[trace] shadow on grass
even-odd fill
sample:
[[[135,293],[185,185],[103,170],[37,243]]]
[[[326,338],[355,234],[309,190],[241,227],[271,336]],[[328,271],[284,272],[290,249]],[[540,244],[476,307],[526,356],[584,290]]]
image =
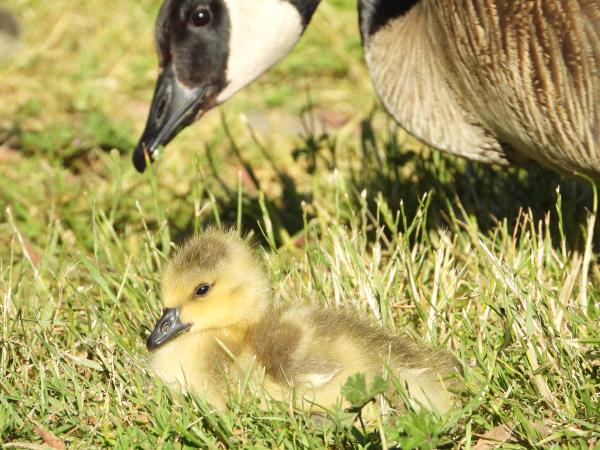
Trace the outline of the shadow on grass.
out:
[[[29,129],[23,126],[23,122],[30,116],[42,114],[41,106],[34,101],[30,101],[20,108],[9,128],[0,128],[0,146],[4,146],[22,157],[28,158],[41,155],[54,165],[61,166],[75,174],[84,173],[95,162],[92,150],[96,148],[104,152],[108,152],[115,149],[122,155],[126,155],[135,143],[129,139],[130,131],[121,124],[116,123],[112,118],[98,112],[83,112],[75,114],[71,121],[60,121],[41,129]]]
[[[470,161],[433,150],[417,150],[397,140],[396,127],[390,119],[387,133],[375,132],[372,117],[366,117],[361,124],[361,129],[354,148],[344,148],[342,152],[336,139],[329,134],[315,134],[307,128],[299,143],[292,152],[297,164],[308,174],[331,173],[340,161],[350,169],[343,169],[345,180],[354,194],[351,198],[359,209],[359,197],[363,189],[367,191],[368,208],[375,217],[377,209],[376,198],[379,191],[394,213],[400,211],[401,202],[409,224],[419,209],[424,193],[433,192],[428,212],[427,230],[452,226],[452,213],[462,220],[474,219],[483,233],[489,233],[501,220],[506,220],[509,234],[513,232],[523,211],[531,211],[536,222],[544,219],[547,214],[557,218],[557,187],[562,197],[563,228],[569,250],[581,249],[584,244],[583,232],[587,211],[593,205],[593,193],[590,185],[580,180],[560,175],[551,170],[538,167],[524,169],[513,167],[499,167]],[[263,205],[258,195],[244,192],[242,197],[243,209],[242,223],[260,238],[263,234],[258,225],[264,218],[265,207],[272,221],[276,245],[281,244],[277,237],[282,229],[291,236],[303,229],[303,202],[310,203],[314,193],[298,189],[296,180],[274,162],[264,147],[255,138],[255,143],[275,174],[276,183],[281,187],[280,194],[265,197]],[[229,223],[235,223],[238,209],[238,196],[220,176],[215,166],[211,163],[212,173],[227,194],[217,199],[222,219]],[[256,191],[263,190],[260,181],[226,129],[232,151],[240,163]],[[559,245],[560,235],[558,220],[552,220],[550,232],[554,245]],[[341,153],[352,159],[353,165],[340,160]],[[596,233],[595,248],[600,248],[600,233]],[[210,147],[207,151],[210,162],[212,158]],[[182,234],[189,234],[190,230],[180,230]]]
[[[501,220],[506,220],[509,234],[513,232],[523,210],[530,210],[535,220],[542,220],[549,213],[556,218],[557,186],[561,193],[564,232],[569,250],[580,249],[584,243],[583,232],[587,211],[592,206],[593,194],[590,185],[577,179],[562,176],[551,170],[535,167],[526,170],[512,167],[504,168],[469,161],[433,150],[412,148],[410,142],[399,142],[397,127],[391,118],[387,120],[387,130],[374,129],[372,114],[361,121],[360,132],[340,143],[336,134],[318,133],[310,120],[304,122],[304,131],[291,153],[297,163],[293,173],[303,172],[310,177],[328,176],[338,167],[350,191],[350,207],[360,208],[360,193],[366,189],[368,208],[374,217],[377,210],[376,196],[380,192],[395,215],[402,206],[407,223],[411,223],[419,209],[424,193],[433,192],[426,222],[427,229],[452,228],[452,213],[462,220],[467,217],[475,220],[483,233],[490,232]],[[215,199],[222,223],[236,224],[241,201],[241,223],[245,232],[252,230],[262,244],[281,245],[282,235],[296,236],[304,228],[303,202],[310,204],[316,194],[306,188],[299,188],[297,178],[275,162],[269,152],[251,130],[254,143],[273,175],[268,184],[278,187],[268,190],[237,144],[226,123],[222,121],[230,152],[238,161],[243,178],[244,189],[240,198],[236,183],[224,179],[214,160],[212,147],[207,144],[206,151],[211,176],[221,188]],[[62,124],[40,131],[23,131],[17,116],[14,128],[0,130],[0,142],[26,157],[41,154],[58,164],[76,172],[90,170],[86,167],[92,148],[106,149],[115,148],[129,160],[128,151],[133,145],[108,118],[92,113],[83,116],[78,128]],[[187,207],[174,230],[174,240],[179,241],[195,231],[194,212]],[[557,220],[552,220],[550,232],[555,245],[559,245],[560,237]],[[273,232],[266,237],[265,218],[270,219]],[[595,249],[600,248],[600,233],[595,233]],[[190,200],[186,194],[180,201],[184,204]],[[37,105],[28,105],[34,111]]]
[[[253,134],[254,142],[267,162],[274,175],[275,183],[280,187],[278,195],[260,195],[266,191],[252,166],[243,155],[235,140],[229,130],[227,123],[223,120],[223,125],[231,151],[240,165],[240,172],[244,188],[242,192],[232,187],[232,183],[224,179],[215,162],[213,149],[210,145],[206,145],[206,155],[209,163],[210,175],[220,186],[222,194],[214,198],[219,214],[219,220],[222,224],[231,225],[237,222],[241,211],[241,218],[239,222],[244,233],[252,232],[258,242],[263,246],[272,246],[277,247],[281,245],[281,231],[285,230],[288,235],[292,236],[304,229],[304,221],[302,204],[312,202],[312,194],[308,192],[302,192],[298,189],[297,184],[293,177],[281,167],[276,164],[267,150]],[[174,236],[175,242],[180,242],[196,230],[193,221],[189,220],[185,226],[174,229]],[[271,225],[266,226],[265,221],[267,217]],[[269,233],[269,228],[274,231]]]
[[[593,206],[593,191],[590,184],[581,180],[561,175],[554,171],[537,166],[526,169],[514,167],[499,167],[451,156],[435,150],[418,153],[398,142],[393,127],[384,139],[377,138],[373,129],[371,117],[361,123],[360,155],[361,169],[352,172],[351,181],[357,193],[366,188],[369,193],[370,210],[375,211],[374,193],[380,192],[395,212],[402,201],[409,222],[418,210],[421,198],[429,191],[433,192],[427,223],[429,229],[451,225],[449,218],[451,211],[462,219],[461,214],[476,220],[479,229],[486,234],[501,221],[506,219],[509,233],[513,232],[522,211],[530,211],[536,223],[544,218],[548,213],[557,218],[557,187],[562,198],[562,211],[564,231],[569,249],[579,249],[584,245],[583,230],[588,210]],[[558,244],[560,237],[557,220],[552,220],[550,233],[554,244]],[[600,243],[596,232],[595,248]]]

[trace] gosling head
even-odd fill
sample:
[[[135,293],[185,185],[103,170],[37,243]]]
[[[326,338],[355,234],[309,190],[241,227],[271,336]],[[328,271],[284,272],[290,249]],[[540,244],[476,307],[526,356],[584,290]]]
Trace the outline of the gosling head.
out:
[[[208,231],[189,240],[170,260],[163,275],[162,284],[162,297],[165,308],[153,331],[147,340],[147,346],[150,351],[156,349],[184,332],[192,333],[238,326],[248,325],[259,321],[268,304],[268,286],[262,267],[256,259],[247,243],[231,232]]]
[[[134,165],[140,172],[146,169],[146,156],[153,161],[159,146],[168,144],[181,130],[191,124],[205,112],[226,100],[277,62],[291,50],[300,37],[320,0],[165,0],[162,6],[157,20],[155,37],[161,71],[158,78],[146,127],[133,156]]]

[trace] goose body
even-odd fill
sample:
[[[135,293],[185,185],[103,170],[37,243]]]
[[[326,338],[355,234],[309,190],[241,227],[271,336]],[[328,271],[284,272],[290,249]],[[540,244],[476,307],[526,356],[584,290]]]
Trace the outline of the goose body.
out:
[[[151,367],[160,378],[175,388],[192,389],[219,408],[225,407],[229,392],[249,378],[259,382],[271,398],[289,402],[294,391],[299,406],[310,411],[330,408],[341,402],[340,390],[351,375],[362,372],[370,382],[377,375],[386,376],[388,367],[402,385],[406,385],[416,405],[445,412],[451,404],[446,388],[448,377],[460,369],[457,361],[444,351],[435,351],[389,333],[363,319],[344,311],[300,304],[275,305],[270,298],[267,280],[258,262],[245,242],[234,235],[212,230],[197,236],[184,245],[172,259],[163,276],[162,293],[165,310],[147,342],[151,355]],[[399,408],[401,404],[391,388],[389,397],[394,407]]]
[[[404,14],[389,20],[384,27],[369,27],[369,19],[363,18],[361,30],[365,44],[365,53],[375,88],[390,114],[408,131],[434,147],[473,159],[501,164],[537,162],[565,172],[577,172],[596,177],[600,174],[600,4],[595,0],[460,0],[430,1],[422,0]]]
[[[584,174],[594,178],[600,178],[600,3],[596,0],[358,0],[360,29],[367,62],[375,90],[388,111],[404,129],[437,149],[481,161],[502,164],[535,162],[563,172]],[[166,144],[185,126],[189,125],[207,110],[225,101],[289,52],[298,41],[320,0],[258,0],[249,7],[241,0],[165,0],[157,22],[157,44],[162,69],[146,129],[134,154],[135,166],[142,171],[146,165],[145,152],[151,160],[157,146]]]

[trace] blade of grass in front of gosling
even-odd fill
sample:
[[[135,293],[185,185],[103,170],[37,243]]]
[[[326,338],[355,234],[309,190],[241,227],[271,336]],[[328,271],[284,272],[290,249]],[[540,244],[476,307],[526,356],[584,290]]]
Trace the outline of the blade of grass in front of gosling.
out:
[[[318,262],[314,259],[324,259],[323,255],[323,251],[319,243],[317,228],[318,224],[314,227],[307,228],[307,235],[306,258],[311,279],[315,285],[315,290],[321,294],[325,292],[323,282],[318,271]],[[314,244],[309,246],[308,243],[311,242],[311,234],[313,238]]]
[[[101,288],[108,296],[112,301],[114,303],[116,303],[117,299],[115,294],[108,285],[105,278],[103,277],[98,269],[86,255],[82,255],[81,260],[83,264],[92,278]],[[104,309],[105,304],[102,304]]]
[[[418,207],[416,212],[410,223],[408,223],[408,219],[406,218],[404,209],[402,207],[402,213],[404,225],[403,234],[402,238],[406,247],[410,247],[410,241],[414,238],[415,242],[417,242],[419,230],[421,226],[425,212],[422,207]],[[425,197],[419,200],[419,204],[422,205]]]
[[[566,246],[566,242],[567,242],[565,233],[564,228],[564,223],[562,201],[562,195],[560,191],[560,185],[558,185],[556,189],[556,197],[555,208],[558,220],[558,230],[560,238],[560,247],[563,255],[567,254]]]
[[[138,210],[144,231],[147,245],[150,250],[151,250],[150,254],[155,263],[157,268],[161,267],[162,262],[166,261],[169,253],[169,247],[161,250],[157,248],[156,242],[151,233],[146,222],[141,204],[136,199],[136,207]]]
[[[226,448],[232,448],[232,444],[231,437],[232,439],[231,424],[226,423],[224,419],[225,415],[218,413],[216,413],[210,409],[207,403],[199,397],[194,390],[187,395],[193,400],[193,404],[203,413],[203,418],[207,426],[214,436],[226,446]]]
[[[20,410],[18,411],[11,405],[15,404],[16,406],[17,402],[24,400],[22,398],[14,397],[12,402],[9,402],[9,397],[4,395],[0,395],[0,404],[2,404],[5,413],[17,424],[16,428],[22,429],[26,424],[21,415]],[[8,420],[4,424],[0,424],[0,432],[2,427],[9,423]]]
[[[59,229],[58,220],[54,220],[49,223],[47,232],[45,233],[48,237],[48,240],[39,262],[38,265],[40,274],[46,274],[51,261],[53,255],[58,255],[60,234]]]
[[[588,283],[587,278],[591,261],[593,258],[593,240],[598,210],[598,193],[597,184],[590,179],[590,183],[592,184],[593,198],[593,203],[592,210],[589,214],[588,222],[586,232],[586,245],[584,255],[584,272],[582,276],[581,289],[582,301],[584,309],[587,313],[588,317],[592,318],[597,317],[597,304],[587,291]]]
[[[202,204],[202,201],[205,195],[206,187],[206,177],[202,166],[202,162],[199,156],[197,154],[194,158],[194,162],[193,166],[196,167],[197,180],[193,181],[191,185],[191,191],[190,195],[194,209],[193,233],[197,233],[201,230],[202,220],[202,212],[204,208]]]
[[[429,234],[427,230],[427,222],[429,211],[430,206],[432,201],[433,195],[432,190],[424,194],[419,200],[419,204],[415,218],[415,220],[418,224],[415,230],[415,237],[414,235],[415,242],[419,242],[425,247],[431,247],[431,243],[429,240]]]
[[[168,255],[171,241],[168,224],[162,204],[159,197],[158,179],[156,171],[153,164],[149,164],[146,176],[146,179],[149,180],[151,189],[151,195],[154,206],[155,215],[159,228],[159,232],[163,253]]]
[[[242,176],[241,169],[238,173],[238,179],[237,202],[237,209],[236,226],[237,236],[240,237],[242,236],[242,229],[243,207],[243,195]]]
[[[116,219],[116,215],[120,205],[122,197],[123,183],[123,171],[122,169],[123,161],[117,151],[111,151],[109,159],[110,165],[110,171],[112,179],[111,186],[114,190],[112,195],[110,196],[112,205],[109,216],[110,223],[114,223]]]
[[[212,191],[208,188],[207,187],[207,192],[209,197],[213,213],[213,216],[218,229],[222,229],[222,225],[218,203],[215,196]]]
[[[122,244],[122,240],[117,236],[112,223],[104,211],[98,211],[93,217],[96,233],[94,237],[94,243],[97,252],[95,256],[97,264],[101,249],[103,255],[111,269],[117,271],[121,271],[123,268],[121,263],[124,254]],[[111,248],[111,244],[115,246],[118,251]]]
[[[35,263],[34,263],[23,236],[19,230],[13,216],[11,208],[7,207],[5,212],[8,220],[8,222],[18,243],[22,253],[34,277],[36,290],[39,287],[44,294],[49,294],[49,289],[41,275]]]
[[[103,299],[104,297],[100,296],[102,302],[101,306],[102,310],[98,309],[96,305],[89,305],[89,309],[94,313],[90,315],[100,320],[104,330],[108,331],[110,336],[118,347],[132,358],[138,369],[143,369],[144,365],[140,362],[139,357],[126,342],[124,336],[113,327],[114,319],[106,317],[105,307]],[[115,303],[116,297],[103,278],[96,272],[96,276],[102,281],[97,281],[101,288]],[[81,304],[86,304],[86,300],[78,290],[77,287],[69,283],[69,285]],[[130,322],[131,328],[139,332],[138,328],[134,324]],[[91,275],[95,269],[92,265],[91,270],[87,268]],[[88,261],[88,265],[84,262],[85,267],[92,263]],[[113,308],[109,308],[109,311],[112,312]]]
[[[277,248],[273,226],[263,190],[258,192],[258,196],[259,204],[262,216],[262,225],[260,221],[258,224],[261,232],[269,244],[269,245],[274,252]]]
[[[98,258],[98,247],[99,243],[98,228],[98,221],[96,208],[97,204],[95,196],[92,202],[92,241],[93,251],[94,257],[97,262]]]
[[[377,223],[380,223],[380,216],[383,220],[383,224],[387,226],[388,229],[392,235],[392,241],[395,241],[401,216],[402,208],[396,212],[395,217],[388,203],[383,196],[380,191],[377,195],[376,203],[377,209]]]

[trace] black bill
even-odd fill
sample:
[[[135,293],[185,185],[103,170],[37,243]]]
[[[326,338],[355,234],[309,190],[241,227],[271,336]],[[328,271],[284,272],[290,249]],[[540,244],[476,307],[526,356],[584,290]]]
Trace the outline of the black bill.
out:
[[[180,83],[177,79],[172,63],[164,68],[158,78],[152,103],[145,130],[133,154],[133,163],[138,171],[143,172],[147,165],[147,159],[153,161],[159,147],[167,144],[184,128],[191,124],[205,105],[208,89],[204,87],[189,88]]]
[[[179,308],[164,308],[162,317],[157,322],[154,329],[146,341],[147,350],[154,350],[161,346],[182,332],[190,328],[192,324],[184,324],[180,321],[179,314]]]

